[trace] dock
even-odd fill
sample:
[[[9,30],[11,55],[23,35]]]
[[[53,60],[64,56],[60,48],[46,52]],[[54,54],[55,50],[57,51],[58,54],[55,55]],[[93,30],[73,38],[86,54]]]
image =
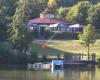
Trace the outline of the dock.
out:
[[[54,68],[65,67],[63,68],[70,67],[95,67],[96,61],[96,57],[95,53],[92,53],[92,54],[88,56],[89,55],[83,54],[64,54],[64,59],[62,60],[58,59],[56,60],[52,60],[52,66],[53,68],[56,67]],[[89,56],[89,60],[88,58]]]
[[[34,70],[46,70],[53,69],[51,70],[56,69],[58,69],[72,67],[95,67],[96,61],[96,57],[95,53],[92,53],[92,54],[88,56],[85,54],[74,54],[68,53],[70,54],[64,54],[64,58],[62,59],[61,60],[59,56],[59,58],[54,58],[50,60],[48,60],[50,61],[46,63],[46,64],[42,62],[32,64],[28,64],[28,68]],[[89,58],[89,59],[86,58],[90,57]]]

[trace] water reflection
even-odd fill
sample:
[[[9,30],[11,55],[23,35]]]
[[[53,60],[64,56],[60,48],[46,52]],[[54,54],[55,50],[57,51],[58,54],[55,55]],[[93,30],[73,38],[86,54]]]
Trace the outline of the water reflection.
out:
[[[86,68],[68,68],[64,70],[64,80],[94,80],[95,72],[95,68],[88,69]],[[70,76],[70,77],[69,78],[69,76]]]
[[[52,74],[55,74],[53,75],[58,74],[63,74],[64,70],[63,72],[63,68],[61,69],[51,69]]]
[[[63,69],[55,69],[57,70],[52,70],[52,74],[63,74],[64,70],[63,72]]]
[[[56,69],[45,71],[39,71],[25,70],[0,70],[0,80],[100,80],[100,69],[98,68],[94,69],[96,68],[75,68],[77,67],[73,68],[60,69]]]
[[[91,68],[73,68],[59,69],[52,69],[51,71],[54,77],[54,75],[56,75],[55,79],[56,77],[56,80],[61,80],[60,78],[63,76],[62,80],[96,80],[98,79],[95,79],[95,67]],[[100,79],[99,78],[99,80],[100,80]]]
[[[56,80],[61,80],[62,79],[63,80],[64,77],[63,73],[64,75],[63,71],[64,73],[63,69],[64,68],[60,69],[51,69],[52,75],[54,76],[55,75],[56,76]]]

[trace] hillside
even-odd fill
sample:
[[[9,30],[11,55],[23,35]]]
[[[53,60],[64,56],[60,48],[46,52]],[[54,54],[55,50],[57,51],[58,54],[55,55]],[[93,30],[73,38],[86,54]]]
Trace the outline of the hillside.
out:
[[[81,45],[80,46],[79,40],[53,40],[47,41],[48,42],[44,44],[47,46],[45,47],[41,47],[40,43],[41,45],[44,41],[45,43],[46,41],[37,40],[38,41],[33,42],[32,49],[35,49],[33,50],[37,51],[38,54],[43,55],[41,54],[50,55],[56,55],[58,53],[64,54],[65,53],[83,53],[87,54],[87,48]],[[100,40],[97,40],[95,44],[90,46],[90,53],[96,53],[98,57],[99,55],[100,57]]]

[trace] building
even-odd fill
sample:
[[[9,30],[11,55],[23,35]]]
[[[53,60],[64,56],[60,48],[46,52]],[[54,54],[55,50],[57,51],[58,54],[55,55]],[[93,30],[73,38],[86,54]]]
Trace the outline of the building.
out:
[[[46,9],[41,13],[40,14],[40,18],[55,18],[54,13],[51,9]]]
[[[64,32],[68,32],[69,28],[67,23],[57,23],[49,26],[49,30],[51,31]]]
[[[70,25],[69,28],[69,32],[79,32],[83,30],[84,26],[80,24],[72,24],[74,25]]]
[[[29,21],[28,26],[29,24],[30,29],[37,28],[38,28],[39,33],[40,32],[42,28],[43,31],[44,28],[48,28],[48,30],[52,31],[65,32],[79,32],[83,30],[84,26],[79,24],[70,25],[69,27],[69,24],[61,20],[55,18],[54,12],[50,9],[45,9],[41,14],[40,12],[40,17],[38,18],[33,19]]]
[[[50,9],[45,9],[41,14],[40,12],[40,16],[41,17],[30,20],[28,24],[30,28],[31,29],[35,28],[39,28],[39,31],[42,27],[43,28],[47,27],[47,29],[49,25],[50,26],[54,24],[61,23],[66,23],[64,21],[57,19],[56,19],[54,14],[52,10]]]
[[[54,14],[51,9],[45,9],[41,14],[40,12],[40,17],[38,18],[33,19],[29,21],[29,24],[28,22],[29,27],[46,27],[52,24],[60,23],[64,22],[60,20],[55,18]]]

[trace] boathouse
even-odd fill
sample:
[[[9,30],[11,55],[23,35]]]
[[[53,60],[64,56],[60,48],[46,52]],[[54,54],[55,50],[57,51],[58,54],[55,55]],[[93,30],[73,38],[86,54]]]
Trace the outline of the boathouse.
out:
[[[51,63],[52,69],[57,68],[63,68],[64,62],[63,64],[63,60],[52,60],[52,65]]]

